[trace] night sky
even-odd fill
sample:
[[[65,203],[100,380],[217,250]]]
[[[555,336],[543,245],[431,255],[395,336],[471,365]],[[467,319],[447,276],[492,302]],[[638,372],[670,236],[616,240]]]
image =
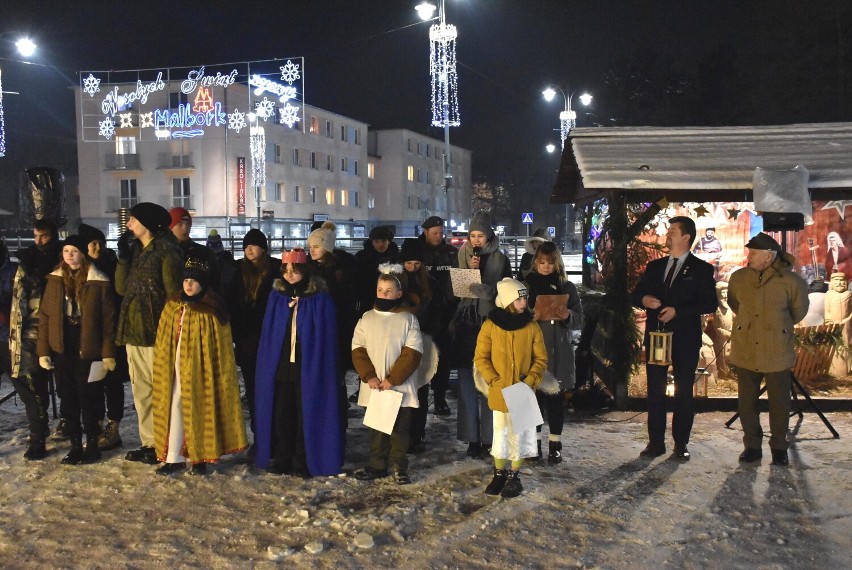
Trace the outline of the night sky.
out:
[[[474,151],[473,177],[510,184],[548,196],[559,158],[544,152],[545,143],[558,143],[558,117],[562,98],[546,104],[540,92],[547,84],[558,84],[578,94],[586,90],[596,96],[591,109],[579,109],[578,126],[777,124],[852,120],[852,7],[847,0],[803,1],[769,0],[699,1],[446,0],[447,22],[457,25],[461,127],[451,129],[451,142]],[[368,122],[376,128],[407,128],[441,138],[442,130],[429,128],[428,24],[420,21],[413,8],[420,0],[281,1],[277,2],[2,2],[0,15],[0,66],[4,90],[21,93],[4,95],[8,152],[0,161],[0,207],[14,210],[16,181],[23,167],[45,163],[75,174],[73,100],[69,86],[78,84],[77,71],[201,65],[287,57],[305,57],[305,103]],[[32,65],[21,64],[12,44],[15,32],[29,32],[40,47]]]

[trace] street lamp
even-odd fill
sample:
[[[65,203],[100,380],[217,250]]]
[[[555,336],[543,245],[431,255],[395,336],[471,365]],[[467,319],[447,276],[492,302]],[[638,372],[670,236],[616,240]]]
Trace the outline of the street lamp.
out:
[[[0,157],[5,156],[6,150],[5,124],[3,103],[2,74],[0,71]],[[19,54],[25,57],[30,57],[35,53],[36,45],[29,37],[21,37],[15,44],[18,50]],[[0,34],[0,38],[9,34],[9,32]],[[8,92],[12,94],[16,92]]]
[[[452,178],[450,170],[451,152],[449,137],[449,127],[460,125],[458,106],[458,92],[456,62],[456,39],[458,34],[455,26],[446,23],[445,2],[441,0],[439,7],[425,0],[415,8],[421,19],[425,21],[434,19],[432,14],[438,9],[438,22],[430,26],[430,59],[432,126],[443,127],[445,145],[443,162],[444,166],[444,187],[447,212],[446,219],[450,219],[451,213],[449,194]]]
[[[35,52],[37,48],[36,44],[28,37],[23,37],[17,40],[15,44],[18,51],[23,57],[28,57],[32,56]]]
[[[563,149],[569,133],[576,125],[576,113],[571,107],[572,100],[574,93],[568,94],[561,87],[557,87],[562,94],[564,99],[564,110],[559,114],[560,124],[560,133]],[[552,101],[556,95],[557,91],[550,86],[541,92],[547,102]],[[593,98],[591,94],[585,93],[578,97],[584,106],[588,106],[591,102]]]
[[[265,132],[263,127],[258,124],[258,116],[254,113],[249,113],[248,118],[251,124],[250,131],[250,151],[252,162],[252,168],[253,182],[255,190],[255,195],[257,218],[257,226],[260,231],[261,227],[261,187],[265,185],[266,166],[265,147]]]

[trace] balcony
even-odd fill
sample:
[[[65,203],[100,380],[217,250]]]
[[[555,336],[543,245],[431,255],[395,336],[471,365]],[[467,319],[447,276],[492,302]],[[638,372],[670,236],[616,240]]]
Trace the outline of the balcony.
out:
[[[140,156],[137,154],[105,154],[105,171],[141,171],[140,160]]]
[[[158,153],[157,170],[164,170],[195,171],[192,153],[180,155],[175,155],[171,153]]]

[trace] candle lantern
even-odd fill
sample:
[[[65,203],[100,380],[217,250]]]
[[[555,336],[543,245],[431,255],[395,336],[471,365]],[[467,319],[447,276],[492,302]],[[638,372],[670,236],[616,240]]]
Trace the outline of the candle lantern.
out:
[[[695,376],[695,380],[693,388],[694,397],[700,397],[704,398],[708,397],[708,379],[710,375],[709,371],[703,368],[697,368]]]
[[[653,331],[649,333],[650,337],[650,348],[648,360],[648,364],[667,366],[672,364],[672,333],[664,331]]]

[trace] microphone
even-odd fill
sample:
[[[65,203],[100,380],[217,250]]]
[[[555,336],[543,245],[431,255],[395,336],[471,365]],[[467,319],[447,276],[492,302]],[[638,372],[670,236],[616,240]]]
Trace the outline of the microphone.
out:
[[[479,257],[481,252],[481,248],[479,247],[474,247],[473,250],[473,256],[478,257]]]

